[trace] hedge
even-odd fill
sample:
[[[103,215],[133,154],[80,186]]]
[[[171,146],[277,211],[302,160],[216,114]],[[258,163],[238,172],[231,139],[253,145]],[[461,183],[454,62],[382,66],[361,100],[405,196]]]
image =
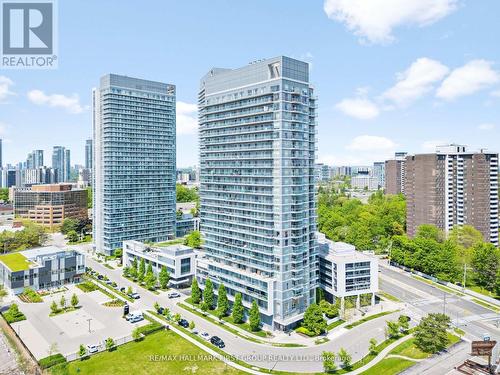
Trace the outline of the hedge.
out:
[[[57,354],[46,357],[39,360],[39,364],[42,369],[46,369],[59,364],[67,362],[65,357],[62,354],[58,353]]]
[[[309,331],[306,327],[300,327],[294,330],[298,333],[301,333],[306,335],[310,337],[314,337],[318,335],[313,332]]]
[[[161,330],[165,329],[165,326],[162,324],[158,322],[154,321],[149,324],[137,328],[137,331],[142,334],[144,335],[148,335],[158,331]]]

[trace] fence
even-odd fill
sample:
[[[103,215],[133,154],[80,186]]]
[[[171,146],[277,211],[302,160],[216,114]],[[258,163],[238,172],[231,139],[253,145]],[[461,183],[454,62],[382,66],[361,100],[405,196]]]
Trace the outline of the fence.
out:
[[[28,367],[32,374],[39,375],[43,374],[40,367],[39,368],[38,362],[31,352],[24,343],[17,333],[5,319],[1,313],[0,316],[0,326],[6,335],[10,337],[20,355],[24,357],[28,362]]]
[[[121,337],[114,340],[115,347],[125,344],[134,340],[132,336],[133,335],[126,335],[128,336]],[[97,349],[97,352],[93,353],[89,353],[87,352],[86,356],[90,356],[94,354],[96,354],[100,352],[106,351],[106,347],[105,342],[102,342],[96,345]],[[81,358],[80,357],[79,352],[76,352],[65,355],[65,357],[68,362],[73,361],[74,361]]]

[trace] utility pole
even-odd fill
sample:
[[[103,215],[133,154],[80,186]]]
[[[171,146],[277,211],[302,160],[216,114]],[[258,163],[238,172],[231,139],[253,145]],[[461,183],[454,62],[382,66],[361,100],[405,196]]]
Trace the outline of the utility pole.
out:
[[[443,292],[443,315],[446,315],[446,292]]]

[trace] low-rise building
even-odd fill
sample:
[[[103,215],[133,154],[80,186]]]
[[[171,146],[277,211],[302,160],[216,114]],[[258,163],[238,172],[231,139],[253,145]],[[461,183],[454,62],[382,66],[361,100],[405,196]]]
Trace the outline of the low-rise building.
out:
[[[183,213],[176,218],[176,237],[182,237],[192,232],[200,229],[200,220],[198,217],[194,217],[191,213]]]
[[[357,305],[359,308],[360,300],[360,296],[366,294],[371,294],[371,300],[372,306],[375,302],[375,295],[378,291],[378,258],[363,253],[356,250],[354,246],[346,243],[327,240],[324,234],[317,233],[319,252],[320,276],[320,286],[327,294],[328,299],[334,300],[340,297],[341,301],[341,309],[343,310],[345,298],[355,296]]]
[[[11,290],[15,294],[19,294],[27,287],[37,290],[54,288],[68,283],[79,282],[81,277],[85,271],[85,256],[77,251],[71,250],[67,251],[53,246],[43,247],[0,255],[0,284]]]
[[[71,184],[54,184],[52,185],[37,185],[30,188],[17,188],[13,190],[14,212],[15,216],[29,219],[39,224],[51,227],[62,224],[63,220],[67,218],[74,218],[85,219],[88,217],[87,212],[87,190],[83,189],[74,189]]]
[[[359,175],[351,178],[351,185],[352,189],[363,190],[373,191],[378,190],[379,186],[379,181],[376,177],[372,177],[368,175]]]
[[[123,262],[124,266],[130,267],[135,258],[139,263],[141,259],[145,259],[146,264],[151,263],[153,271],[157,276],[164,265],[170,274],[170,279],[169,286],[178,287],[188,285],[194,276],[195,272],[195,261],[196,255],[194,250],[190,247],[184,245],[178,244],[167,246],[152,246],[139,241],[123,241]]]

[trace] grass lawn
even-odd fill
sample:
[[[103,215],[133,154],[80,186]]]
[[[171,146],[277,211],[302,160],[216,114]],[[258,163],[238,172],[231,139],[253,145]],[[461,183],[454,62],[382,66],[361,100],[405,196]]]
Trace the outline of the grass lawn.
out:
[[[154,244],[154,246],[164,247],[179,244],[183,244],[185,240],[184,236],[183,238],[180,238],[169,241],[162,242]]]
[[[129,343],[118,347],[114,351],[100,353],[82,361],[78,360],[68,364],[60,365],[51,368],[51,375],[67,375],[80,374],[84,375],[125,374],[147,375],[152,374],[177,374],[200,373],[208,375],[228,374],[226,375],[246,374],[243,372],[235,369],[218,360],[212,360],[208,354],[183,338],[171,331],[161,331],[145,337],[142,341]]]
[[[496,312],[500,312],[500,309],[488,303],[478,299],[474,298],[472,298],[472,301],[486,308]]]
[[[467,289],[469,289],[473,291],[484,295],[492,298],[499,299],[500,301],[500,296],[496,295],[496,293],[494,293],[490,292],[483,288],[482,287],[473,285],[474,286],[467,286]]]
[[[430,355],[426,353],[417,348],[414,344],[414,338],[413,338],[406,341],[399,345],[390,352],[389,354],[394,354],[416,359],[422,359],[426,358]]]
[[[461,339],[460,337],[453,334],[449,332],[447,334],[449,342],[448,347],[450,347],[455,344],[459,342]]]
[[[389,300],[395,302],[401,302],[401,300],[394,296],[390,294],[385,292],[379,291],[377,294],[381,297],[387,300]]]
[[[32,264],[25,256],[20,253],[8,253],[10,254],[1,255],[0,257],[0,261],[3,263],[13,272],[28,270],[30,265]]]
[[[75,307],[71,306],[63,309],[62,308],[57,310],[55,313],[53,312],[52,311],[49,315],[49,317],[51,317],[74,311],[75,311],[82,307],[81,306],[77,306]]]
[[[345,326],[346,329],[351,329],[357,326],[374,319],[387,315],[391,314],[397,311],[398,310],[393,310],[395,311],[389,311],[383,312],[365,317],[348,325]]]
[[[341,319],[339,319],[339,320],[332,323],[327,326],[327,331],[329,331],[340,325],[344,323],[345,321]]]
[[[416,362],[405,360],[398,358],[388,358],[383,360],[374,366],[360,374],[363,375],[394,375],[398,374],[404,370],[414,365]]]

